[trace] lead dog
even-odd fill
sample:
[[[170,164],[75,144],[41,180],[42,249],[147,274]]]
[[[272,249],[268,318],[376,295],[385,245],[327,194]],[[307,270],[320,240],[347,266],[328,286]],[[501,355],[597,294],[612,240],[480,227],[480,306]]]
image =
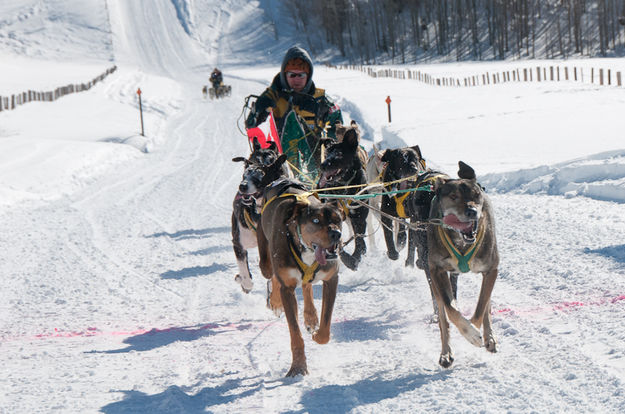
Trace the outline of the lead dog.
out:
[[[355,195],[367,182],[360,149],[360,135],[356,123],[352,122],[351,128],[346,128],[337,123],[337,136],[340,127],[341,133],[339,142],[328,139],[321,141],[325,148],[325,158],[320,167],[320,178],[317,186],[319,189],[338,188],[335,190],[323,191],[323,194],[340,194]],[[364,239],[367,226],[367,217],[369,212],[367,206],[349,206],[349,202],[338,199],[346,213],[354,235],[354,250],[352,255],[343,250],[339,253],[341,260],[350,270],[356,270],[361,259],[367,249]]]
[[[331,317],[337,290],[339,265],[337,257],[341,236],[341,228],[343,217],[339,207],[333,203],[321,203],[311,191],[306,191],[302,184],[291,180],[279,180],[265,191],[265,202],[257,232],[261,271],[264,277],[271,280],[272,287],[269,300],[270,306],[276,313],[283,309],[288,323],[291,341],[292,361],[287,377],[308,374],[304,343],[298,322],[298,307],[294,291],[297,286],[302,286],[304,302],[304,322],[314,341],[320,344],[326,344],[330,338]],[[323,294],[320,324],[313,301],[312,283],[323,280]]]
[[[474,170],[460,160],[458,175],[460,179],[440,178],[435,185],[435,198],[431,205],[430,220],[442,220],[446,227],[429,223],[427,230],[429,256],[429,266],[433,291],[439,310],[439,324],[442,346],[439,364],[444,367],[450,367],[454,360],[449,343],[449,319],[469,342],[478,347],[483,344],[489,352],[496,352],[496,341],[492,331],[491,310],[490,298],[498,272],[499,257],[496,240],[494,216],[490,202],[482,188],[477,182]],[[475,311],[469,322],[458,310],[455,298],[455,290],[448,274],[469,272],[482,273],[482,283]],[[479,330],[483,324],[483,337]]]
[[[245,162],[245,168],[237,192],[233,201],[233,210],[231,221],[232,242],[239,272],[235,277],[235,281],[239,283],[244,293],[249,293],[253,287],[252,275],[249,269],[248,256],[248,249],[257,247],[256,231],[260,218],[260,213],[262,206],[262,192],[268,184],[285,175],[284,168],[286,156],[278,156],[276,147],[262,148],[254,138],[253,150],[248,159],[241,157],[232,158],[234,162]]]

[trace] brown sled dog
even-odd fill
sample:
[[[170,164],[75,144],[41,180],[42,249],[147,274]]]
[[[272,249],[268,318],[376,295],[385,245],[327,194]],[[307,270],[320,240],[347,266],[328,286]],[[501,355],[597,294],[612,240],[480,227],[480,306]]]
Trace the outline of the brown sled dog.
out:
[[[450,367],[454,360],[449,341],[449,319],[469,342],[478,347],[483,344],[489,352],[496,352],[496,341],[492,331],[490,298],[498,272],[499,256],[496,242],[494,217],[491,205],[481,186],[477,182],[474,170],[460,160],[459,165],[458,179],[442,178],[436,181],[435,197],[431,205],[430,220],[442,220],[446,227],[433,224],[428,225],[427,232],[430,273],[433,291],[439,310],[439,324],[442,346],[439,364],[444,367]],[[474,314],[470,321],[461,315],[456,305],[455,290],[448,274],[469,272],[482,273],[482,284]],[[483,338],[479,330],[483,324]]]
[[[283,309],[288,323],[291,338],[292,364],[286,376],[304,375],[308,374],[304,345],[298,322],[298,307],[294,291],[297,286],[302,286],[304,302],[304,322],[314,341],[320,344],[326,344],[330,338],[331,318],[338,285],[338,264],[337,255],[341,238],[341,226],[344,218],[339,207],[333,203],[322,203],[298,181],[282,179],[277,181],[265,191],[265,200],[257,233],[261,272],[264,277],[271,280],[271,291],[268,305],[278,314]],[[312,283],[323,280],[323,295],[320,325],[313,301]]]

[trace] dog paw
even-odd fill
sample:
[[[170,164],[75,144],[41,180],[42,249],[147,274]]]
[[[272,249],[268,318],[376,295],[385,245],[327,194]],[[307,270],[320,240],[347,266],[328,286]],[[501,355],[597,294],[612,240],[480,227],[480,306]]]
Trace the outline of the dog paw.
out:
[[[318,331],[315,331],[312,336],[312,339],[319,344],[323,345],[328,343],[330,339],[330,335],[328,334],[322,334]]]
[[[340,255],[341,260],[346,267],[353,271],[356,271],[359,263],[359,260],[354,259],[354,257],[345,252],[341,252]]]
[[[397,260],[399,257],[399,253],[397,251],[391,252],[392,251],[387,251],[387,256],[392,260]]]
[[[439,364],[444,368],[448,368],[453,364],[454,360],[454,359],[451,353],[446,353],[448,354],[441,354],[439,361]]]
[[[497,343],[495,339],[492,335],[489,335],[489,336],[485,338],[484,345],[487,351],[491,352],[492,353],[496,353],[497,351]]]
[[[472,344],[477,347],[482,347],[482,336],[479,330],[472,324],[467,321],[466,325],[459,329],[461,334]]]
[[[243,292],[247,294],[248,293],[252,290],[253,286],[253,281],[250,279],[244,279],[238,274],[237,273],[234,280],[241,285]]]
[[[289,371],[287,372],[286,377],[293,377],[299,375],[308,375],[308,372],[306,363],[302,364],[297,364],[299,365],[294,364],[293,363]]]
[[[437,313],[433,313],[430,317],[429,323],[430,322],[432,324],[438,324],[439,322],[439,315]]]
[[[414,268],[414,260],[408,259],[407,259],[405,263],[405,267]]]

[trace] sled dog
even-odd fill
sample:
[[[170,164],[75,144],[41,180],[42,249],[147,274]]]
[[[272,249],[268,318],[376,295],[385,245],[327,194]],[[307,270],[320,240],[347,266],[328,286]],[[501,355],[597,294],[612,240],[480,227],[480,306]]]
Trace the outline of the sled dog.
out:
[[[438,308],[442,349],[438,363],[445,368],[451,366],[454,360],[449,341],[449,319],[469,342],[478,347],[482,345],[490,352],[496,352],[497,344],[492,331],[490,298],[498,272],[499,257],[496,240],[494,216],[490,202],[483,189],[477,182],[474,170],[460,160],[459,165],[458,179],[438,178],[435,184],[435,197],[431,205],[430,220],[441,220],[444,225],[432,224],[427,225],[428,260],[433,290]],[[456,293],[450,275],[469,272],[482,273],[482,283],[475,311],[469,321],[459,312],[456,302]],[[483,324],[483,336],[479,332]]]

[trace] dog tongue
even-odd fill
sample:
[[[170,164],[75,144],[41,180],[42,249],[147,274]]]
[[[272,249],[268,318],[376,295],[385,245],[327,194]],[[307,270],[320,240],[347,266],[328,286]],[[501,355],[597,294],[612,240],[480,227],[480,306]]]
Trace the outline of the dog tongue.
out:
[[[471,231],[472,227],[472,222],[463,222],[459,220],[457,216],[453,214],[448,214],[450,215],[446,215],[443,219],[443,223],[456,229],[461,231],[462,232],[467,232]]]
[[[327,263],[325,251],[325,249],[320,247],[321,246],[316,246],[315,251],[315,258],[318,263],[323,266]]]

